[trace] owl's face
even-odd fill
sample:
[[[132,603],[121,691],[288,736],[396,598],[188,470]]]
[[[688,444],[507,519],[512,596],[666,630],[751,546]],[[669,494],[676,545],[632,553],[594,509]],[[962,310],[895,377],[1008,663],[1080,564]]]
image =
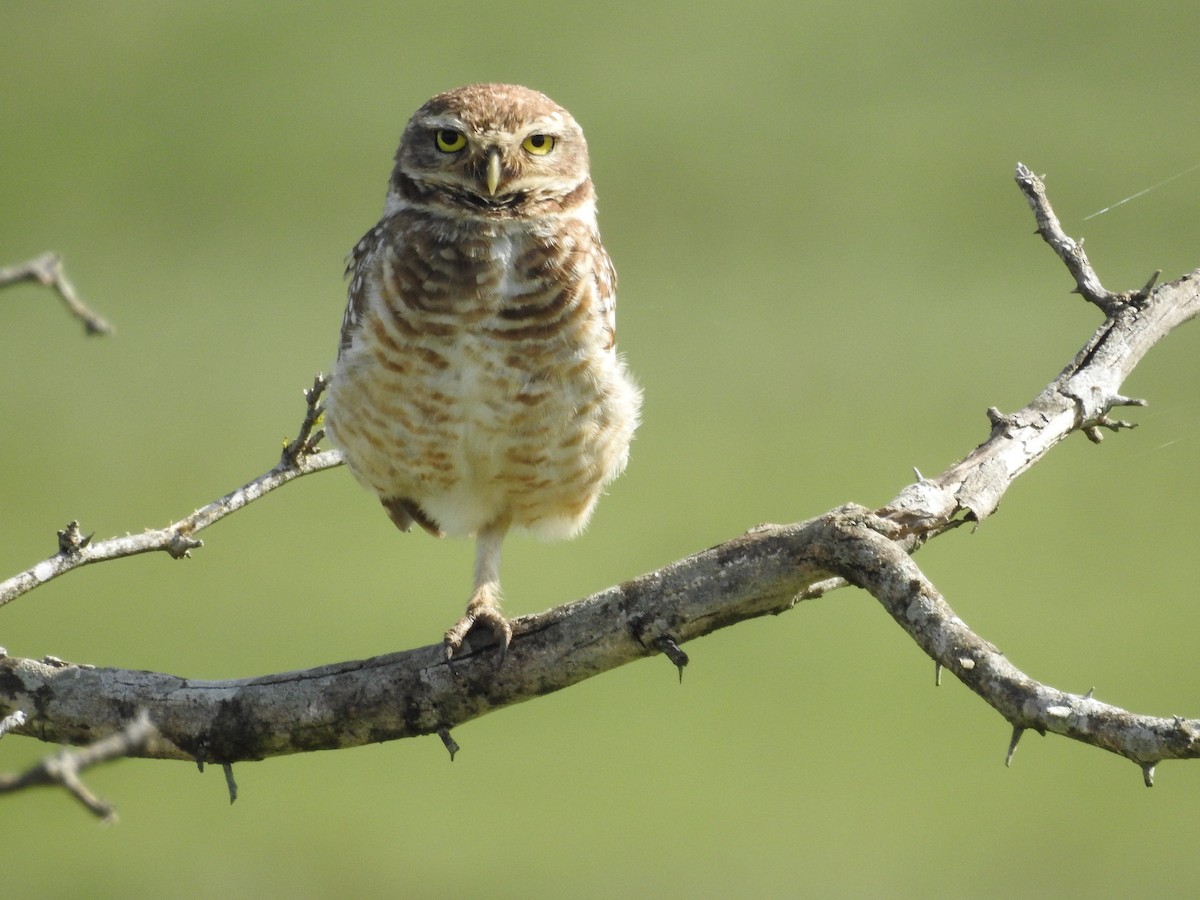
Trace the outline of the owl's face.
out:
[[[388,205],[396,209],[404,200],[439,201],[460,211],[464,207],[496,215],[528,214],[566,208],[591,199],[587,149],[582,131],[570,114],[544,95],[520,86],[496,84],[469,85],[433,97],[412,116],[403,133],[390,186]]]

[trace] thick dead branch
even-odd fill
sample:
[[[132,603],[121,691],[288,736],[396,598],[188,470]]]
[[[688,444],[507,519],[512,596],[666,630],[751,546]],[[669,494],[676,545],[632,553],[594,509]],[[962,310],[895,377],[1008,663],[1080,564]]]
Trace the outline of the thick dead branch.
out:
[[[487,648],[478,648],[448,664],[440,644],[375,658],[250,679],[203,681],[160,674],[9,658],[0,660],[0,710],[16,705],[31,711],[31,721],[19,731],[50,741],[74,744],[122,726],[130,697],[137,696],[163,738],[142,755],[227,763],[319,749],[332,749],[444,731],[498,708],[557,690],[630,661],[658,654],[662,637],[682,643],[738,621],[788,609],[799,592],[827,574],[813,569],[796,553],[809,543],[819,523],[768,527],[579,601],[514,621],[514,639],[504,666],[497,670]]]
[[[514,638],[505,665],[497,671],[487,650],[447,663],[440,644],[374,658],[249,679],[203,681],[162,674],[8,658],[0,660],[0,709],[18,706],[38,712],[21,731],[50,741],[74,743],[123,726],[131,702],[147,709],[162,738],[133,754],[225,764],[311,750],[332,749],[435,733],[455,752],[450,728],[495,710],[554,691],[628,662],[659,653],[664,638],[677,645],[748,619],[793,608],[799,595],[834,572],[871,592],[923,650],[1000,712],[1014,726],[1062,734],[1150,766],[1159,760],[1200,756],[1200,721],[1140,716],[1087,697],[1068,694],[1032,680],[958,618],[906,553],[914,539],[902,536],[900,527],[860,507],[845,507],[798,525],[760,527],[741,537],[595,595],[514,622]]]
[[[0,288],[28,281],[35,281],[56,291],[73,316],[81,321],[87,334],[109,334],[115,332],[113,326],[92,310],[83,302],[66,274],[60,258],[56,253],[48,252],[26,262],[0,269]]]
[[[160,738],[130,750],[133,755],[229,764],[283,754],[335,748],[436,733],[452,755],[459,749],[449,729],[496,709],[560,689],[635,659],[663,653],[682,670],[688,659],[681,644],[749,618],[786,611],[800,602],[849,583],[870,591],[924,652],[983,698],[1013,726],[1008,761],[1025,729],[1060,734],[1121,755],[1139,764],[1148,785],[1158,760],[1200,757],[1200,721],[1139,715],[1035,682],[961,621],[909,556],[917,547],[963,522],[991,515],[1013,481],[1074,430],[1090,435],[1129,425],[1107,418],[1113,407],[1143,404],[1119,394],[1124,378],[1159,339],[1200,311],[1200,269],[1166,285],[1116,295],[1103,289],[1077,243],[1064,235],[1039,179],[1019,165],[1016,178],[1038,218],[1039,231],[1066,263],[1083,294],[1105,311],[1106,320],[1056,379],[1022,409],[1009,415],[989,409],[990,436],[964,459],[934,478],[921,477],[878,511],[848,505],[802,524],[767,526],[587,598],[517,620],[506,664],[497,671],[486,647],[475,647],[449,664],[439,644],[395,654],[250,679],[201,681],[169,675],[8,658],[0,659],[0,713],[26,709],[30,719],[12,730],[48,741],[79,743],[125,728],[130,708],[147,709]],[[294,467],[321,460],[308,436],[318,419],[314,385]],[[71,527],[61,537],[62,555],[85,555],[97,547]],[[225,514],[237,507],[225,498],[214,505]]]

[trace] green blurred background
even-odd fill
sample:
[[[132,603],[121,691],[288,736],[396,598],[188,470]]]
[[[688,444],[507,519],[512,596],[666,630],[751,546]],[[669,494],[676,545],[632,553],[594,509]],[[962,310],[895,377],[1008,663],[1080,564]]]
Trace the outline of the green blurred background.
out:
[[[1200,267],[1200,171],[1084,223],[1084,216],[1200,163],[1195,3],[704,2],[646,4],[5,3],[0,12],[0,264],[58,249],[81,290],[120,330],[112,339],[86,339],[49,293],[27,286],[0,294],[0,359],[6,439],[0,481],[0,570],[5,576],[50,555],[56,530],[74,517],[102,537],[165,524],[269,468],[302,414],[301,389],[332,361],[343,301],[342,256],[378,216],[395,143],[407,115],[434,92],[474,80],[512,80],[542,89],[574,112],[589,135],[605,240],[621,273],[620,342],[648,398],[632,461],[582,539],[561,545],[511,539],[503,575],[511,613],[531,612],[603,588],[769,521],[799,521],[845,501],[882,504],[920,470],[938,472],[986,436],[985,407],[1019,408],[1068,361],[1099,321],[1041,241],[1011,175],[1018,159],[1047,175],[1052,202],[1113,290]],[[1171,895],[1195,886],[1200,764],[1162,764],[1152,791],[1129,761],[1057,738],[1027,737],[1006,770],[1007,724],[952,679],[935,690],[932,665],[867,595],[844,590],[779,618],[748,623],[693,644],[682,687],[666,659],[649,660],[454,730],[463,749],[452,765],[436,737],[236,766],[242,798],[230,809],[220,773],[169,762],[127,761],[92,773],[90,785],[120,807],[121,824],[100,828],[62,792],[29,792],[0,801],[4,893],[14,896],[748,896]],[[918,558],[958,612],[1035,678],[1146,713],[1198,715],[1194,570],[1200,400],[1194,386],[1200,330],[1191,325],[1159,346],[1125,387],[1153,404],[1131,414],[1142,426],[1095,447],[1076,436],[1016,484],[993,520],[935,541]],[[10,652],[210,678],[258,675],[432,643],[459,612],[469,588],[471,545],[396,534],[373,500],[342,469],[301,481],[212,529],[190,561],[145,556],[79,571],[0,610],[0,641]],[[0,743],[0,770],[18,770],[49,748],[22,737]]]

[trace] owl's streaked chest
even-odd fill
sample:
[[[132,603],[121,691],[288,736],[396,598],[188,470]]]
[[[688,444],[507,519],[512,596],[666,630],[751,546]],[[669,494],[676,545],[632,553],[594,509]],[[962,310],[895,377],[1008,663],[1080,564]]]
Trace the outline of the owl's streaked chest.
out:
[[[450,225],[419,222],[400,233],[387,234],[367,264],[368,288],[373,281],[378,296],[393,307],[435,315],[442,314],[456,318],[468,330],[487,317],[500,315],[505,308],[525,296],[536,295],[552,287],[539,263],[559,252],[555,235],[544,234],[527,223],[501,221]]]
[[[597,317],[587,313],[594,308],[598,283],[588,231],[579,227],[541,228],[523,221],[485,221],[443,229],[425,229],[380,252],[370,284],[372,306],[381,320],[398,326],[396,337],[419,357],[431,363],[425,374],[460,402],[492,403],[521,397],[552,377],[574,353],[594,350]],[[451,364],[441,369],[434,354],[441,354]]]
[[[563,490],[578,491],[577,478],[595,479],[592,452],[612,457],[603,397],[624,385],[598,294],[606,282],[597,271],[608,263],[592,230],[573,219],[549,234],[527,223],[487,222],[471,227],[409,229],[401,235],[387,235],[363,260],[361,317],[340,362],[330,423],[358,474],[381,492],[421,498],[450,531],[465,500],[440,501],[439,496],[470,497],[488,510],[513,504],[512,497],[529,495],[529,485],[540,483],[558,452],[573,460]],[[546,444],[548,434],[564,444],[561,451],[551,451]],[[532,508],[520,518],[531,523],[544,514]],[[346,433],[357,427],[364,433],[362,442]],[[348,423],[379,422],[373,429]]]

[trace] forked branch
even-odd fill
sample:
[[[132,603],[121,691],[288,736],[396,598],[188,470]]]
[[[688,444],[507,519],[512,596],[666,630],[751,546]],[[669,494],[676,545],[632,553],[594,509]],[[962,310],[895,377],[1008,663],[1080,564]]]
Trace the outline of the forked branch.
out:
[[[117,818],[114,808],[91,792],[82,781],[81,774],[86,769],[101,763],[136,755],[152,745],[156,731],[144,711],[114,733],[78,750],[61,749],[56,753],[44,758],[27,771],[18,775],[0,775],[0,794],[38,786],[59,786],[66,790],[96,816],[107,822],[113,822]]]
[[[554,691],[633,660],[662,653],[680,668],[689,660],[680,645],[749,618],[788,611],[799,602],[851,583],[869,591],[922,650],[996,709],[1014,728],[1009,757],[1025,729],[1058,734],[1125,756],[1140,767],[1148,785],[1158,760],[1200,757],[1200,720],[1144,716],[1037,683],[962,622],[909,556],[923,544],[964,522],[991,516],[1011,483],[1075,430],[1097,439],[1100,431],[1128,426],[1108,417],[1113,407],[1143,404],[1119,393],[1124,379],[1157,341],[1200,311],[1200,270],[1159,287],[1116,293],[1104,289],[1078,243],[1065,235],[1046,198],[1043,183],[1022,165],[1015,177],[1035,213],[1039,232],[1065,262],[1081,293],[1104,312],[1106,319],[1054,381],[1014,414],[989,409],[990,434],[971,454],[933,478],[920,477],[878,511],[847,505],[802,524],[766,526],[587,598],[516,620],[508,659],[497,671],[485,646],[447,663],[440,643],[400,653],[250,679],[199,681],[169,675],[0,658],[0,714],[23,709],[30,719],[12,730],[51,741],[77,744],[126,727],[130,708],[145,709],[159,738],[130,752],[137,755],[225,764],[299,752],[437,733],[452,755],[458,748],[450,728],[505,706]],[[311,397],[297,452],[271,471],[287,480],[337,461],[315,450],[316,401]],[[223,516],[243,503],[260,479],[213,505]],[[69,529],[60,556],[95,552]],[[213,513],[158,540],[187,535],[221,517]]]
[[[104,318],[90,309],[81,299],[73,284],[68,278],[59,256],[55,253],[47,252],[25,262],[0,269],[0,288],[29,281],[36,282],[53,289],[60,297],[72,315],[82,322],[87,334],[110,334],[115,330]]]

